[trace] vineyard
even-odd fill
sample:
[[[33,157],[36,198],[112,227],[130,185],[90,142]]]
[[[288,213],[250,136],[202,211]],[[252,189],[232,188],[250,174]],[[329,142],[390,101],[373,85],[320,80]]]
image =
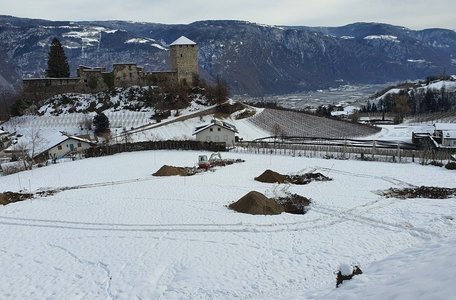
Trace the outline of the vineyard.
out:
[[[263,112],[250,119],[253,124],[278,136],[301,136],[312,137],[333,138],[356,137],[370,135],[376,133],[381,130],[379,128],[342,121],[320,117],[305,113],[281,110],[269,109],[264,109]]]

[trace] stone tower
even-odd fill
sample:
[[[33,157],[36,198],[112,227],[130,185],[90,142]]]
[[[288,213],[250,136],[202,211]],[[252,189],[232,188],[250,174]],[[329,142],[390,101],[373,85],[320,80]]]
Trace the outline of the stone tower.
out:
[[[185,82],[190,85],[194,84],[193,80],[195,76],[199,76],[198,53],[198,48],[197,44],[184,36],[182,36],[170,44],[170,54],[171,66],[177,73],[177,79],[179,83]]]

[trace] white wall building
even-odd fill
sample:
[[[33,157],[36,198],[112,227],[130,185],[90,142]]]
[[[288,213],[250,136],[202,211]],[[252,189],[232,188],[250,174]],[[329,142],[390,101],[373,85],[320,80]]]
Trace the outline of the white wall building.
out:
[[[235,135],[238,131],[234,125],[221,121],[222,120],[212,119],[211,123],[195,128],[193,135],[195,135],[197,141],[206,142],[217,142],[215,143],[225,142],[226,147],[233,147],[235,143]]]
[[[45,159],[58,159],[68,155],[80,153],[96,144],[89,140],[81,137],[61,135],[60,137],[54,137],[54,139],[50,139],[46,145],[41,147],[40,146],[41,150],[37,152],[34,156],[34,158],[39,157]]]

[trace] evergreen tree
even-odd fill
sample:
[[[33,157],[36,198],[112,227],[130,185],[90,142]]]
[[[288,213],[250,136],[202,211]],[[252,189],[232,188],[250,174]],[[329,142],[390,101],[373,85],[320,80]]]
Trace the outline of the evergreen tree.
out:
[[[94,117],[93,122],[95,135],[96,134],[98,135],[106,132],[109,131],[109,120],[107,116],[102,112],[98,112]]]
[[[68,62],[63,48],[58,38],[53,38],[48,56],[48,67],[46,71],[46,76],[52,78],[65,78],[70,77],[70,71]]]

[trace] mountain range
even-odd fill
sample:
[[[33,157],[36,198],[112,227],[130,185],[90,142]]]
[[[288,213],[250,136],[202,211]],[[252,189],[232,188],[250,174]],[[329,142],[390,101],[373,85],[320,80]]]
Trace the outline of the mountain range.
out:
[[[170,70],[168,49],[171,42],[183,35],[199,44],[199,58],[202,78],[210,82],[219,76],[228,82],[232,94],[248,94],[252,96],[260,96],[268,94],[280,94],[332,87],[343,84],[376,83],[423,78],[429,75],[445,73],[456,74],[456,32],[448,29],[427,29],[418,31],[398,26],[375,23],[357,23],[339,27],[272,26],[240,21],[200,21],[189,24],[173,25],[119,21],[53,21],[0,16],[0,89],[20,89],[20,77],[43,77],[45,72],[50,42],[53,37],[59,38],[64,46],[73,76],[78,65],[101,66],[111,70],[113,63],[135,63],[145,67],[146,71]]]

